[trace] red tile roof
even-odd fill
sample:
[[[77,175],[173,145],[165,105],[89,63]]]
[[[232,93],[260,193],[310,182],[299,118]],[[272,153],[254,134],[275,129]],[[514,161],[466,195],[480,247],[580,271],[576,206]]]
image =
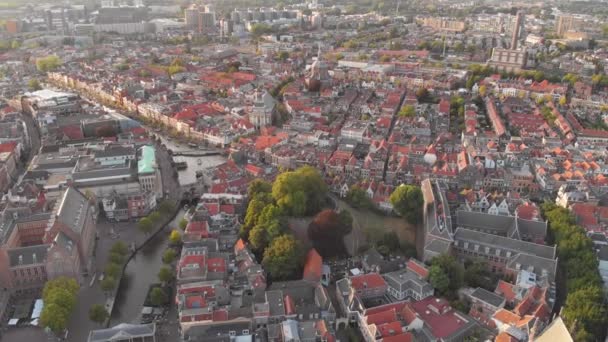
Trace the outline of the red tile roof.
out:
[[[314,248],[309,250],[306,259],[303,274],[303,279],[314,282],[320,281],[322,273],[322,258]]]
[[[373,314],[366,316],[366,323],[369,324],[374,324],[379,325],[388,323],[393,322],[397,320],[397,316],[395,308],[388,310]]]
[[[393,322],[386,323],[378,325],[377,327],[382,337],[385,337],[397,335],[402,333],[402,328],[401,324],[397,321],[393,321]]]
[[[402,333],[398,335],[390,336],[382,338],[382,342],[410,342],[414,341],[413,334],[409,332],[405,332],[407,333]]]
[[[467,324],[463,319],[461,315],[457,315],[456,311],[449,307],[449,303],[445,299],[441,299],[434,297],[425,298],[427,299],[411,303],[412,307],[418,315],[428,326],[433,335],[438,338],[445,338],[457,332]]]
[[[11,152],[13,152],[15,149],[17,145],[17,143],[15,142],[8,142],[0,144],[0,153]]]
[[[418,275],[423,278],[427,278],[429,273],[428,269],[425,266],[418,262],[414,259],[410,259],[407,264],[407,268]]]
[[[511,302],[515,300],[516,295],[513,289],[513,285],[502,280],[499,280],[499,282],[495,291],[496,293],[505,297],[506,301]]]
[[[371,288],[386,287],[387,285],[383,277],[376,273],[368,273],[370,274],[358,275],[360,276],[351,277],[351,284],[353,288],[357,290],[361,290],[365,288]]]

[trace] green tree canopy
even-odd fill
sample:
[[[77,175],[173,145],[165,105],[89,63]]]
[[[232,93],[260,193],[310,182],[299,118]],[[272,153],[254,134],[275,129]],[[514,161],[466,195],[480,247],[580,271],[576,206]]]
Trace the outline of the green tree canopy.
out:
[[[118,264],[114,263],[109,263],[105,268],[104,272],[106,276],[109,276],[115,278],[115,279],[120,276],[120,273],[122,269]]]
[[[47,72],[52,71],[58,68],[62,63],[62,61],[55,55],[50,55],[50,56],[39,58],[36,61],[36,66],[39,71],[43,72]]]
[[[570,293],[569,294],[562,312],[562,316],[571,333],[576,341],[596,341],[595,336],[602,336],[605,327],[607,314],[604,295],[602,287],[596,286],[589,286]]]
[[[48,281],[45,285],[43,289],[43,299],[47,302],[47,298],[52,290],[59,288],[67,289],[69,292],[75,296],[78,292],[79,288],[78,282],[75,279],[66,277],[59,277],[52,280]]]
[[[41,90],[42,88],[38,80],[34,78],[33,78],[28,81],[28,86],[29,90],[34,91]]]
[[[410,105],[404,105],[401,109],[398,114],[401,117],[413,117],[416,115],[415,108],[414,106]]]
[[[179,227],[181,230],[185,230],[186,229],[188,224],[188,220],[187,220],[184,218],[182,218],[179,222]]]
[[[301,247],[293,236],[285,234],[275,239],[265,251],[262,263],[264,267],[270,274],[274,280],[285,280],[299,278],[304,255]]]
[[[272,189],[272,184],[262,179],[255,179],[249,184],[248,189],[248,194],[249,198],[253,199],[254,198],[258,195],[264,193],[271,193]]]
[[[169,248],[164,251],[162,258],[163,263],[168,264],[170,264],[174,262],[177,256],[177,252],[172,248]]]
[[[109,257],[109,261],[112,263],[119,265],[121,265],[123,264],[125,260],[125,256],[121,254],[117,253],[110,253]]]
[[[159,212],[163,215],[167,215],[172,214],[175,210],[175,204],[168,200],[163,200],[160,204],[158,208]]]
[[[275,181],[272,188],[272,196],[281,208],[285,209],[287,213],[295,216],[310,215],[317,213],[322,207],[325,202],[325,197],[327,193],[327,187],[319,172],[314,168],[309,166],[305,166],[293,171],[285,172],[279,175]]]
[[[431,260],[431,265],[441,269],[442,273],[446,275],[449,281],[447,288],[448,289],[442,288],[443,291],[440,290],[440,293],[448,297],[455,297],[458,290],[463,286],[464,282],[464,270],[461,264],[455,259],[451,255],[443,254],[436,257]],[[430,272],[429,275],[430,278]]]
[[[168,303],[169,298],[167,294],[162,288],[158,287],[155,287],[151,290],[150,295],[150,302],[155,306],[162,306]]]
[[[90,307],[89,312],[89,319],[93,322],[100,324],[104,323],[107,319],[108,319],[109,315],[107,311],[103,305],[99,304],[94,304]]]
[[[429,268],[429,282],[440,294],[445,295],[449,290],[450,281],[446,273],[442,269],[442,268],[437,265],[434,265]]]
[[[162,266],[158,273],[158,279],[163,283],[167,283],[171,281],[174,277],[174,273],[172,269],[166,266]]]
[[[73,278],[60,277],[47,282],[43,290],[43,298],[45,305],[41,314],[41,326],[48,327],[57,334],[65,329],[68,319],[76,304],[76,298],[79,287],[77,282]]]
[[[419,186],[409,185],[401,185],[394,190],[390,197],[390,201],[396,212],[405,218],[409,223],[416,224],[422,221],[423,196]]]
[[[110,276],[105,276],[103,280],[101,282],[101,289],[106,292],[110,292],[116,288],[116,281],[114,277]]]
[[[117,241],[117,242],[113,244],[110,250],[110,253],[116,253],[120,255],[127,255],[128,251],[128,249],[127,245],[123,242],[121,241]]]
[[[370,209],[373,205],[365,190],[360,187],[354,184],[349,190],[346,197],[346,201],[352,206],[359,209]]]
[[[151,232],[153,228],[153,223],[151,219],[147,217],[143,217],[145,218],[141,218],[138,223],[138,229],[144,233],[147,234]]]
[[[64,308],[59,305],[55,303],[49,303],[45,302],[45,305],[41,313],[40,319],[40,323],[45,327],[50,329],[57,334],[61,333],[66,328],[69,316],[69,314]]]

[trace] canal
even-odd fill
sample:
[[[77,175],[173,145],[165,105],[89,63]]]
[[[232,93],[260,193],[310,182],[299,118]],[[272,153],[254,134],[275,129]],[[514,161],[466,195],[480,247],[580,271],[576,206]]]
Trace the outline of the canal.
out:
[[[171,223],[165,227],[135,255],[127,265],[118,293],[110,322],[110,326],[121,323],[135,323],[139,318],[149,285],[158,282],[157,274],[162,265],[162,255],[168,244],[168,239],[171,229],[178,228],[178,224],[185,212],[182,208]],[[196,171],[210,168],[227,161],[223,156],[208,156],[206,157],[182,157],[182,160],[188,162],[188,169],[178,172],[180,185],[196,179]],[[178,146],[174,143],[165,139],[161,138],[169,149],[190,150],[187,146]],[[134,224],[133,229],[137,229]]]

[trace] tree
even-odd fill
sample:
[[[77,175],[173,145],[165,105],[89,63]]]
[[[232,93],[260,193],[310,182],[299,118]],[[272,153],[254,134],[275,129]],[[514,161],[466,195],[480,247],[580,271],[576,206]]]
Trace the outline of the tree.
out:
[[[487,92],[487,87],[485,85],[481,85],[479,88],[479,94],[482,96],[486,96]]]
[[[474,288],[481,287],[493,291],[496,286],[495,281],[496,280],[489,270],[486,262],[482,261],[475,261],[470,263],[465,263],[464,282],[470,287]]]
[[[58,334],[65,330],[68,321],[69,313],[63,308],[55,303],[49,302],[51,303],[45,302],[45,305],[41,313],[40,322],[43,327],[50,329],[57,334]]]
[[[155,287],[151,290],[150,295],[150,302],[155,306],[159,307],[167,304],[169,299],[167,294],[166,293],[162,288],[158,287]]]
[[[255,179],[249,184],[248,189],[248,197],[252,199],[256,197],[258,194],[265,193],[271,193],[272,189],[272,184],[262,179]]]
[[[272,31],[272,27],[266,24],[261,23],[257,23],[251,26],[251,28],[250,33],[251,31],[252,36],[256,37],[260,37],[261,35],[270,33]]]
[[[414,117],[416,114],[415,107],[411,105],[404,105],[401,109],[398,114],[401,117]]]
[[[31,91],[35,91],[43,89],[42,88],[38,80],[34,78],[28,81],[28,87]]]
[[[71,294],[75,295],[78,293],[79,287],[78,283],[75,279],[66,277],[59,277],[52,280],[48,281],[45,285],[43,289],[43,298],[46,302],[49,295],[54,289],[59,288],[63,288],[68,290]]]
[[[396,212],[405,218],[409,223],[416,224],[422,221],[423,196],[420,187],[412,185],[401,185],[394,190],[390,197],[390,201]]]
[[[163,283],[167,283],[171,281],[173,279],[174,275],[174,274],[171,268],[164,266],[159,270],[158,275],[158,279]]]
[[[152,222],[152,223],[156,224],[157,223],[161,220],[162,216],[160,212],[159,211],[155,211],[151,213],[147,216]]]
[[[391,61],[391,57],[387,55],[384,55],[380,57],[380,62],[385,63],[389,62]]]
[[[47,302],[56,304],[63,308],[68,313],[72,311],[76,303],[76,296],[67,289],[65,288],[54,288],[48,295],[45,300]]]
[[[179,223],[179,227],[181,230],[185,230],[186,229],[188,224],[188,220],[187,220],[184,218],[182,218]]]
[[[351,231],[352,225],[347,222],[347,219],[341,219],[340,215],[333,210],[327,209],[317,214],[309,225],[308,230],[308,236],[312,242],[314,247],[322,257],[327,258],[346,254],[343,241],[343,237]],[[352,216],[349,222],[352,223]]]
[[[108,319],[109,315],[107,311],[103,305],[99,304],[94,304],[90,307],[89,312],[89,319],[93,322],[97,323],[102,324]]]
[[[116,281],[114,277],[109,276],[105,276],[103,280],[101,282],[101,289],[106,292],[110,292],[115,289],[116,285]]]
[[[272,196],[280,207],[284,209],[287,213],[295,216],[310,215],[317,213],[321,208],[325,202],[325,197],[327,193],[327,187],[319,172],[315,168],[308,166],[304,166],[294,171],[284,172],[277,177],[272,187]]]
[[[456,293],[462,286],[464,282],[464,271],[462,265],[457,261],[451,255],[443,254],[436,257],[431,260],[431,266],[436,266],[440,268],[442,272],[446,275],[449,281],[448,289],[441,294],[450,297],[454,297]]]
[[[429,268],[429,282],[440,294],[444,295],[448,292],[449,288],[450,281],[447,275],[443,272],[442,268],[437,265],[434,265]]]
[[[121,270],[121,268],[118,264],[114,263],[109,263],[106,267],[104,271],[105,275],[116,279],[120,274]]]
[[[36,66],[39,71],[43,72],[47,72],[52,71],[58,68],[62,63],[62,62],[58,57],[54,55],[50,55],[50,56],[39,58],[36,61]]]
[[[169,239],[171,244],[176,245],[180,244],[182,241],[182,237],[179,231],[177,230],[172,230],[172,232],[170,234]]]
[[[172,214],[175,210],[175,206],[171,201],[167,200],[163,200],[160,204],[158,209],[161,214],[166,215]]]
[[[125,256],[121,254],[117,253],[110,253],[109,258],[110,262],[118,265],[122,265],[123,264],[125,260]]]
[[[567,103],[567,98],[565,96],[561,96],[559,100],[559,105],[561,106],[565,106]]]
[[[365,190],[360,187],[354,184],[349,190],[346,197],[346,201],[352,206],[359,209],[368,209],[372,207],[372,203]]]
[[[144,217],[139,220],[138,225],[139,230],[146,234],[150,233],[151,232],[153,228],[153,224],[152,220],[148,217]]]
[[[285,234],[275,239],[265,251],[262,263],[264,267],[270,274],[274,280],[283,280],[294,279],[300,276],[300,271],[303,259],[303,252],[301,247],[293,236]]]
[[[256,225],[249,233],[249,241],[253,250],[257,252],[263,253],[268,245],[269,241],[267,233],[265,229],[262,225]]]
[[[162,262],[166,264],[170,264],[173,263],[177,256],[177,252],[172,248],[167,248],[163,254],[162,258]]]
[[[597,339],[593,336],[601,336],[605,328],[607,314],[602,288],[598,286],[589,286],[576,291],[569,294],[562,312],[562,316],[567,327],[568,326],[576,341],[593,341]]]
[[[116,253],[123,256],[127,254],[128,253],[128,249],[127,245],[123,242],[121,241],[117,241],[119,242],[114,243],[110,250],[110,253]]]
[[[282,61],[286,61],[289,57],[289,53],[285,51],[282,51],[278,53],[277,58]]]
[[[429,93],[427,89],[423,87],[420,87],[416,92],[416,96],[419,101],[427,99],[429,95]]]

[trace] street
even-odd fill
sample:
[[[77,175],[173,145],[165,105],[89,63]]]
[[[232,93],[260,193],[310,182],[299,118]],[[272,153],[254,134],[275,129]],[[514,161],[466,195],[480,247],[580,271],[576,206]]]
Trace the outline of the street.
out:
[[[107,222],[104,217],[100,216],[97,225],[98,238],[95,253],[95,264],[97,277],[101,274],[106,266],[110,249],[116,241],[121,241],[130,246],[133,242],[137,245],[141,244],[146,238],[145,234],[138,230],[136,223],[132,222],[114,223]],[[90,276],[81,287],[76,306],[70,320],[68,327],[69,332],[68,341],[79,342],[86,341],[90,330],[104,328],[98,324],[91,322],[88,317],[89,308],[94,304],[105,304],[107,297],[100,287],[100,282],[96,280],[91,288],[89,285]],[[173,175],[173,168],[171,165],[169,154],[159,146],[157,146],[157,161],[160,169],[163,189],[168,199],[176,201],[178,206],[181,193],[177,179]],[[176,336],[177,332],[176,324],[170,329],[169,334]],[[113,228],[118,237],[114,239],[111,233]],[[176,317],[175,311],[169,317]],[[95,271],[90,272],[91,276]]]

